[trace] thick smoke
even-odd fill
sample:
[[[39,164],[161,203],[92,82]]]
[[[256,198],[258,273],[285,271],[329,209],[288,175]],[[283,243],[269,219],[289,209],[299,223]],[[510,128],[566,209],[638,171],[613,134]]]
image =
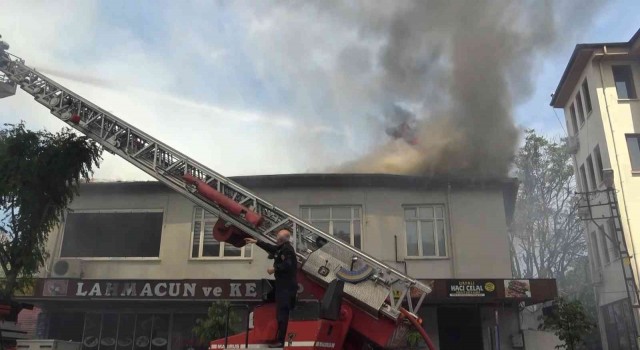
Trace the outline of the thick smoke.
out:
[[[445,176],[487,177],[506,176],[520,135],[513,119],[514,105],[528,97],[532,91],[531,76],[541,55],[550,53],[559,39],[573,40],[572,31],[558,25],[568,21],[567,13],[589,19],[589,14],[577,10],[596,7],[583,1],[564,2],[560,10],[552,1],[475,0],[471,1],[420,0],[416,1],[362,2],[357,6],[340,4],[327,10],[324,2],[317,7],[339,20],[357,23],[359,39],[382,43],[374,53],[373,66],[377,78],[360,92],[379,105],[379,110],[389,141],[357,160],[343,165],[338,170],[345,172],[375,172]],[[342,52],[355,52],[359,44],[353,44]],[[354,54],[354,60],[363,61],[360,56]]]

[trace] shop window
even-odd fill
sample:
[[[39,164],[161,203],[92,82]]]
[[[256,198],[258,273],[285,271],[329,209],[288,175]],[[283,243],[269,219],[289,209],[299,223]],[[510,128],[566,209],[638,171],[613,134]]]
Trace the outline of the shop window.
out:
[[[608,345],[610,350],[617,350],[630,349],[637,350],[638,348],[634,338],[633,323],[630,304],[627,299],[624,299],[619,301],[602,306],[602,311]]]
[[[170,319],[170,314],[131,314],[125,313],[121,314],[115,313],[88,313],[85,318],[84,331],[82,342],[82,350],[168,350]]]
[[[330,234],[344,242],[360,249],[362,245],[362,210],[361,206],[303,206],[301,209],[301,218],[322,231]]]
[[[637,97],[632,74],[631,66],[627,65],[613,65],[612,68],[618,99],[636,99]]]
[[[48,339],[61,339],[76,342],[82,342],[82,335],[85,322],[84,317],[84,313],[80,312],[81,313],[62,313],[52,314],[42,313],[43,317],[49,317],[45,324],[48,324]]]
[[[135,334],[134,334],[136,319],[136,314],[120,314],[119,321],[117,329],[117,333],[118,337],[116,347],[117,345],[117,350],[129,350],[133,349],[134,339]]]
[[[193,333],[193,329],[196,324],[197,319],[206,317],[206,314],[173,314],[173,322],[171,336],[171,350],[204,350],[208,349],[208,341],[202,341]]]
[[[163,212],[159,210],[150,210],[122,211],[114,210],[112,211],[74,211],[67,214],[65,221],[63,240],[60,257],[159,257],[163,220]]]
[[[247,245],[241,248],[237,248],[232,245],[216,241],[213,236],[213,228],[219,217],[199,207],[195,207],[193,216],[192,233],[191,258],[251,258],[251,253],[252,245]]]
[[[414,257],[447,257],[445,209],[440,205],[432,205],[430,206],[405,206],[404,210],[407,256]]]

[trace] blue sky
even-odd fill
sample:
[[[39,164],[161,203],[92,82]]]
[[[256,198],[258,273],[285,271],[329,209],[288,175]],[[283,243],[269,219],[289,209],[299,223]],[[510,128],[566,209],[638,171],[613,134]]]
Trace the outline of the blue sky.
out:
[[[363,74],[360,79],[358,70],[371,63],[364,54],[359,61],[340,67],[342,47],[355,43],[354,58],[381,45],[380,37],[364,35],[348,23],[358,16],[346,10],[339,14],[285,6],[273,6],[266,2],[195,1],[187,3],[171,1],[14,1],[4,3],[0,12],[0,33],[11,46],[11,52],[92,101],[216,170],[229,175],[324,171],[336,165],[359,157],[387,141],[376,107],[362,91],[373,82]],[[627,41],[640,27],[640,5],[632,0],[608,1],[577,32],[577,36],[562,40],[539,60],[533,73],[533,92],[514,110],[514,118],[519,128],[534,128],[550,136],[562,136],[561,126],[549,105],[550,93],[554,90],[576,42]],[[20,91],[16,96],[0,101],[0,123],[26,121],[29,127],[56,130],[64,125]],[[115,180],[149,179],[145,174],[106,154],[105,161],[95,178]],[[351,73],[350,80],[340,75],[345,70]],[[561,110],[556,112],[564,124]]]
[[[529,100],[516,109],[517,122],[522,126],[536,129],[551,137],[565,135],[564,117],[561,109],[555,111],[560,119],[562,126],[557,120],[553,110],[549,105],[550,95],[554,91],[570,57],[574,47],[578,42],[566,42],[560,50],[545,58],[542,69],[536,74],[535,83],[535,91]],[[579,35],[579,42],[626,42],[640,27],[640,3],[633,0],[625,0],[623,1],[610,1],[590,22]]]

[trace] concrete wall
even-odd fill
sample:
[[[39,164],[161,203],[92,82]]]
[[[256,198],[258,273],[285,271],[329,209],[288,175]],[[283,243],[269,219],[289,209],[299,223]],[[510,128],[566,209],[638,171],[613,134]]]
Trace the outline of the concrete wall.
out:
[[[614,169],[614,186],[617,190],[622,226],[630,255],[633,256],[640,252],[640,217],[634,214],[640,210],[640,173],[632,171],[625,134],[640,133],[640,100],[618,100],[611,65],[631,65],[636,92],[640,94],[640,62],[621,60],[610,57],[595,57],[586,67],[579,81],[579,85],[574,87],[573,96],[563,110],[569,126],[570,104],[575,101],[575,96],[584,78],[588,78],[593,110],[579,131],[580,148],[574,159],[576,175],[579,180],[579,168],[598,144],[601,151],[604,168]],[[598,297],[598,304],[602,306],[627,297],[620,262],[613,257],[617,248],[613,242],[603,243],[600,237],[599,229],[591,223],[586,223],[586,230],[588,237],[592,274],[596,283],[596,290]],[[610,215],[607,207],[594,208],[593,216],[597,218]],[[640,266],[636,258],[631,260],[637,279]],[[608,263],[603,260],[599,265],[595,259],[598,255],[602,261],[606,253],[608,253],[612,261]],[[605,231],[609,236],[613,235],[606,222],[599,219],[598,223],[604,225]],[[596,232],[597,240],[593,241],[591,232]],[[604,330],[601,326],[601,337],[606,340]],[[604,185],[600,181],[598,189],[605,189]],[[596,197],[595,202],[605,199]],[[603,315],[598,315],[601,322]],[[581,186],[582,191],[586,190]]]
[[[525,349],[530,350],[556,349],[556,346],[563,344],[553,333],[542,331],[528,330],[524,330],[523,333],[524,339]]]
[[[361,205],[363,209],[363,250],[385,261],[395,262],[394,235],[398,241],[397,255],[399,260],[406,260],[408,274],[416,278],[511,278],[511,273],[503,195],[500,189],[473,190],[439,189],[418,191],[407,189],[367,188],[307,188],[279,189],[257,188],[256,193],[288,211],[298,214],[302,205]],[[105,192],[91,190],[91,185],[86,185],[71,205],[71,210],[148,209],[163,209],[164,219],[159,258],[132,258],[83,258],[84,278],[123,279],[132,278],[213,278],[262,278],[268,263],[264,252],[254,246],[252,258],[209,258],[205,260],[190,258],[192,221],[194,205],[179,195],[168,190],[162,190],[142,193],[113,190]],[[450,215],[447,226],[449,256],[444,258],[406,258],[403,205],[411,204],[443,204]],[[64,226],[51,232],[48,247],[53,260],[59,258]]]

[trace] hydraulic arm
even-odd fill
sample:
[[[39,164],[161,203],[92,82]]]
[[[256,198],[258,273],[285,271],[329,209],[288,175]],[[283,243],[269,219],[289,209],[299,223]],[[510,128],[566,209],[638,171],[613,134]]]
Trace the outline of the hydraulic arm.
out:
[[[236,183],[183,154],[54,81],[36,70],[26,65],[24,60],[8,53],[8,45],[0,41],[0,98],[14,95],[18,86],[46,108],[56,117],[75,129],[101,144],[106,151],[119,156],[184,196],[196,204],[217,215],[221,219],[214,232],[217,238],[238,246],[244,244],[242,237],[251,236],[260,240],[273,241],[278,229],[285,226],[293,229],[295,246],[302,273],[321,286],[325,286],[337,278],[348,279],[350,274],[360,279],[357,283],[346,283],[344,289],[345,298],[375,321],[380,316],[393,324],[404,318],[402,309],[415,316],[430,290],[428,286],[400,272],[371,256],[317,229],[308,223],[281,209]],[[354,273],[352,263],[357,260],[361,268]]]

